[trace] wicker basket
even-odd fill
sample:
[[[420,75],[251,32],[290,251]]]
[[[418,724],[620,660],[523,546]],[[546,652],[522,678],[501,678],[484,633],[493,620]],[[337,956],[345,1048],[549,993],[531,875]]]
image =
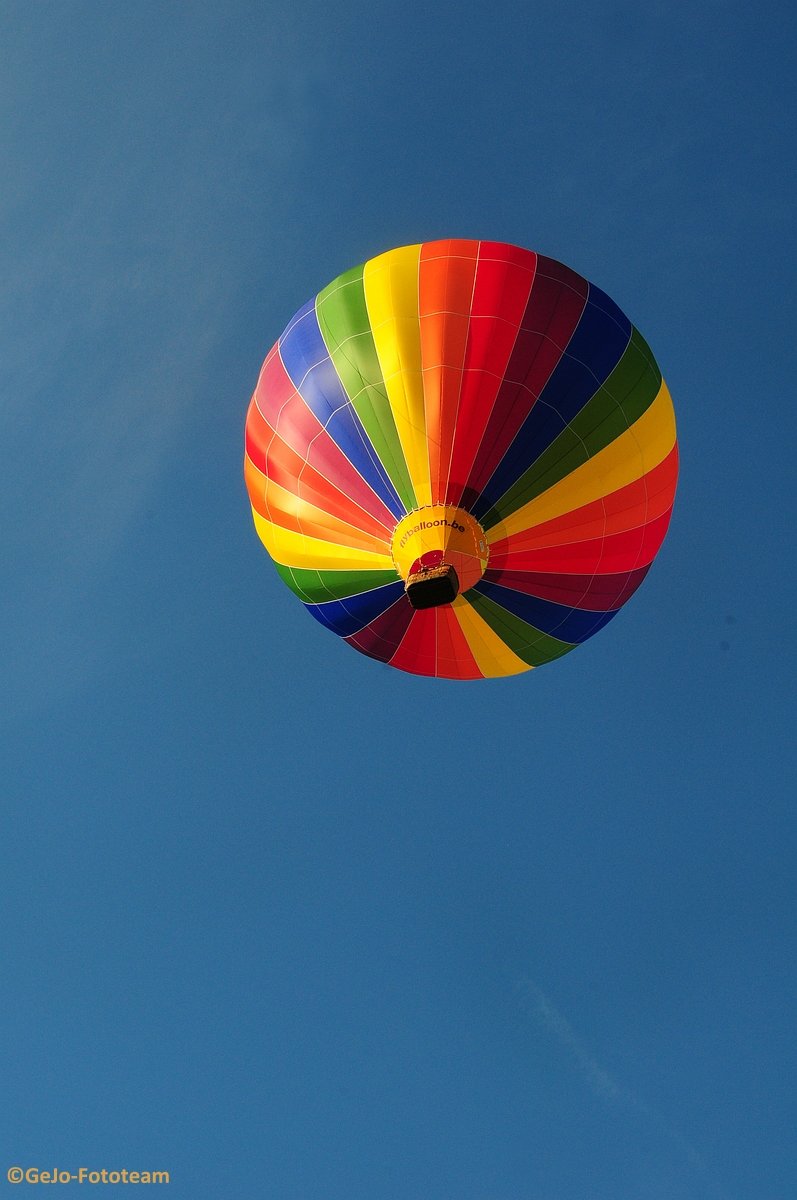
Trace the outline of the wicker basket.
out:
[[[408,576],[406,583],[406,594],[413,608],[422,609],[436,607],[453,602],[459,591],[459,579],[453,566],[444,563],[437,566],[423,569]]]

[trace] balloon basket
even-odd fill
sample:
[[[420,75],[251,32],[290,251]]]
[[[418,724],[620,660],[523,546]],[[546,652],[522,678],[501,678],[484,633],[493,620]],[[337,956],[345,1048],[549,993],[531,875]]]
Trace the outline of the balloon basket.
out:
[[[431,608],[451,603],[454,601],[459,592],[459,580],[455,569],[452,565],[441,564],[409,575],[406,584],[406,593],[412,607],[417,610]]]

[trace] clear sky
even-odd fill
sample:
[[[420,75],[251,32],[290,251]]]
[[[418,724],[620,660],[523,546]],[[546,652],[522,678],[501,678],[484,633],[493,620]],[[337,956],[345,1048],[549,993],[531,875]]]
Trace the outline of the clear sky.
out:
[[[797,1195],[794,882],[793,591],[795,17],[789,3],[317,3],[6,3],[0,4],[0,286],[3,737],[0,1188],[9,1166],[170,1171],[173,1200],[233,1197],[315,1200],[791,1200]],[[509,240],[562,260],[611,294],[650,342],[674,396],[683,458],[671,533],[644,585],[609,627],[566,658],[518,678],[467,684],[413,678],[365,659],[314,622],[280,581],[253,530],[241,472],[244,413],[263,357],[295,310],[339,272],[395,245],[448,236]]]

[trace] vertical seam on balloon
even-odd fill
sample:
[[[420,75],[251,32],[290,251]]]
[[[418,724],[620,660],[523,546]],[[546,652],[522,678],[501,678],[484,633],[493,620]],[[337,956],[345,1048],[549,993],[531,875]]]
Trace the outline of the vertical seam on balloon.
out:
[[[615,405],[620,411],[626,423],[626,432],[631,432],[642,466],[642,472],[637,478],[642,484],[645,496],[645,518],[641,524],[633,526],[628,532],[632,532],[637,529],[644,530],[649,524],[648,518],[649,506],[648,475],[653,468],[646,468],[644,450],[636,434],[632,432],[637,421],[633,422],[629,425],[621,404],[614,399]],[[592,585],[600,573],[600,565],[603,560],[607,541],[606,526],[607,521],[606,502],[607,496],[612,493],[605,493],[599,498],[601,505],[603,520],[603,529],[600,539],[600,548],[598,558],[587,583],[576,603],[570,607],[569,616],[572,616],[575,611],[588,611],[578,608],[579,603],[587,596]],[[640,540],[633,566],[628,569],[632,572],[638,569],[644,544],[644,533]],[[599,610],[589,609],[604,616],[608,613],[616,614],[621,606],[616,606]],[[564,617],[550,632],[552,636],[565,624],[568,617]],[[580,645],[595,633],[594,629],[581,640]],[[565,575],[569,572],[559,571],[559,574]],[[653,364],[658,372],[658,367],[654,360]],[[579,439],[586,450],[583,439]],[[595,624],[601,618],[596,616]],[[594,456],[588,456],[587,462]],[[528,528],[533,529],[534,525]]]
[[[586,445],[573,428],[573,423],[584,416],[592,403],[604,392],[616,411],[620,411],[625,422],[626,430],[629,426],[628,419],[623,409],[623,405],[633,393],[642,376],[627,387],[620,402],[606,386],[613,373],[618,369],[629,350],[633,345],[635,328],[631,327],[631,333],[625,346],[614,367],[585,402],[562,427],[535,462],[544,454],[554,450],[558,442],[568,430],[574,433],[586,450]],[[559,464],[563,462],[571,451],[565,448],[549,465],[546,469],[546,474],[552,472]],[[518,485],[534,464],[532,462],[529,466],[495,503],[493,507],[497,507],[510,491]],[[540,396],[539,403],[557,416],[561,417],[561,413]],[[587,433],[591,435],[597,432],[607,421],[608,416],[600,419]],[[539,495],[544,494],[546,490],[567,478],[567,474],[561,476],[547,487],[540,490]],[[572,361],[577,362],[597,380],[597,376],[592,372],[587,364],[570,356]],[[647,366],[652,367],[656,375],[661,379],[661,375],[657,364],[646,359]],[[529,497],[529,499],[520,501],[518,508],[530,502],[533,497]],[[592,458],[599,450],[587,455],[585,462]],[[609,445],[620,436],[619,434],[605,445]],[[647,407],[655,401],[655,396]]]
[[[367,481],[337,441],[328,428],[330,423],[337,414],[347,409],[350,410],[354,432],[356,437],[359,441],[367,459],[375,469],[376,465],[372,456],[376,454],[375,449],[369,439],[364,436],[364,432],[359,416],[351,403],[345,388],[337,373],[332,356],[328,353],[308,367],[298,384],[294,385],[308,411],[313,412],[305,397],[302,388],[313,371],[326,362],[330,363],[344,395],[344,401],[332,409],[322,426],[324,430],[328,433],[330,438],[363,481],[386,508],[390,511],[390,507],[386,502]],[[313,309],[308,311],[302,319],[307,319],[312,314],[315,318],[322,344],[326,346],[317,316],[317,297],[316,296]],[[400,498],[386,472],[385,473],[388,484],[395,494],[395,498],[399,505],[399,509],[403,508]],[[385,470],[383,465],[376,455],[380,466]],[[280,348],[280,357],[285,365]],[[285,334],[280,339],[280,346]],[[377,478],[380,471],[376,470]],[[286,374],[290,375],[286,367]]]
[[[366,594],[374,596],[380,591],[389,588],[395,588],[397,581],[393,580],[382,584],[375,588],[367,588],[363,591],[344,597],[332,597],[332,601],[340,604],[341,608],[353,619],[358,620],[358,615],[347,606],[346,601]],[[395,601],[392,601],[375,614],[371,615],[358,629],[353,630],[348,634],[337,634],[341,637],[351,636],[360,632],[389,609]],[[318,608],[331,601],[324,601],[316,603],[304,603],[307,609]]]
[[[279,345],[277,350],[287,378],[291,381],[291,385],[307,411],[318,426],[318,430],[309,441],[307,447],[298,478],[300,480],[305,468],[309,466],[309,452],[322,433],[326,433],[332,443],[350,467],[352,471],[386,511],[390,511],[382,499],[347,456],[329,432],[327,424],[320,421],[316,414],[312,412],[300,390],[293,382],[282,357]],[[322,470],[313,463],[313,470],[331,486],[335,491],[347,497],[360,511],[367,513],[366,509],[332,480],[328,478]],[[368,514],[382,526],[389,533],[389,527],[373,514]],[[330,415],[329,420],[340,410],[336,408]],[[280,414],[289,401],[286,400],[280,408]]]
[[[405,598],[400,595],[397,600],[381,613],[381,614],[366,625],[356,634],[348,635],[345,640],[349,641],[352,638],[360,636],[366,630],[371,630],[371,627],[378,622],[383,622],[389,613],[399,605],[400,605]],[[362,650],[360,646],[356,646],[357,649],[364,653],[368,654],[376,660],[387,664],[390,658],[381,657],[379,654],[369,651]],[[380,634],[374,634],[381,640],[388,641]]]
[[[344,348],[346,343],[364,335],[358,334],[342,340],[336,344],[336,349],[342,353],[348,363],[357,373],[363,386],[355,394],[350,392],[344,387],[356,408],[356,402],[361,396],[372,388],[380,385],[366,382],[356,362],[348,356]],[[371,410],[386,443],[389,441],[389,432],[383,420],[382,414],[377,406],[372,404]],[[383,458],[374,447],[376,453],[398,494],[398,486]],[[395,460],[395,456],[391,455],[391,460],[395,474],[400,475],[400,466]],[[412,490],[411,480],[407,477],[406,483],[402,480],[402,485]],[[400,442],[394,423],[392,429],[400,448]],[[402,502],[404,514],[409,511],[399,493],[399,498]],[[388,412],[391,412],[388,402]],[[404,462],[404,469],[407,469]]]
[[[599,540],[601,535],[597,534],[592,537],[584,537],[554,542],[543,548],[544,550],[565,549],[569,547],[575,547]],[[656,517],[629,525],[622,530],[606,534],[607,538],[631,533],[647,527],[654,521],[665,515],[667,508]],[[556,573],[564,576],[573,575],[584,575],[584,570],[569,571],[562,569],[557,569]],[[532,525],[506,539],[508,545],[513,538],[533,531],[537,527]],[[598,497],[590,503],[596,504],[605,502],[613,493],[608,491],[604,496]],[[652,472],[648,471],[643,475],[638,476],[635,481],[645,486],[646,478]],[[571,512],[576,512],[580,506],[565,512],[560,515],[567,516]],[[623,572],[608,572],[608,574],[625,573]],[[522,572],[523,568],[515,568]],[[628,570],[637,568],[624,568]]]
[[[479,585],[473,590],[485,600],[493,604],[511,618],[519,622],[538,636],[538,638],[524,642],[523,648],[527,653],[540,644],[540,639],[550,638],[567,647],[561,654],[556,654],[554,658],[562,656],[581,644],[561,637],[557,637],[554,630],[560,628],[564,624],[565,618],[556,625],[553,630],[548,631],[540,628],[524,618],[513,612],[493,596],[481,591]],[[504,585],[494,584],[490,586],[500,588]],[[512,588],[504,587],[504,590],[514,592]]]
[[[605,550],[606,532],[606,517],[605,496],[600,497],[603,516],[603,530],[601,536],[601,547],[599,552],[598,561],[593,570],[592,574],[587,585],[578,600],[583,600],[587,594],[599,571],[598,569]],[[587,445],[583,438],[573,429],[572,424],[578,414],[577,412],[571,419],[564,424],[562,429],[557,435],[557,439],[569,428],[580,443],[584,450],[586,456],[585,461],[589,461],[593,456],[589,452]],[[606,380],[598,382],[597,377],[587,364],[583,363],[579,359],[575,359],[579,364],[585,368],[588,372],[598,383],[598,388],[591,395],[578,412],[582,412],[584,408],[604,386]],[[562,617],[562,620],[551,629],[551,635],[555,635],[556,630],[561,629],[566,623],[569,618],[573,615],[576,606],[571,606],[567,615]],[[540,398],[539,397],[537,403],[542,404],[553,412],[558,416],[561,416],[557,409]],[[610,398],[620,412],[624,420],[626,420],[626,427],[628,427],[624,412],[621,405],[617,402],[613,396],[609,393]],[[629,334],[628,342],[626,344],[626,349],[631,343],[633,332],[633,325]],[[587,302],[582,313],[585,312],[589,303],[589,290],[592,285],[588,284]],[[586,641],[591,634],[582,640]],[[634,439],[637,445],[639,445],[637,439]],[[500,503],[500,497],[495,503]],[[618,358],[618,363],[622,357]],[[622,353],[625,354],[625,348]],[[610,377],[606,375],[606,379]],[[512,490],[507,488],[507,491]]]
[[[373,314],[373,295],[369,304],[369,289],[366,283],[366,273],[370,264],[375,263],[376,259],[366,260],[363,269],[364,295],[367,315],[391,411],[394,407],[390,395],[391,388],[400,387],[403,401],[402,423],[411,432],[424,434],[410,418],[410,409],[401,369],[388,376],[385,373],[375,332],[383,326],[391,324],[389,319],[375,324]],[[407,439],[407,445],[397,424],[399,442],[416,505],[421,505],[422,497],[418,495],[418,490],[409,455],[413,448],[411,439]],[[382,269],[387,271],[387,291],[391,299],[393,286],[391,264],[387,260]],[[415,248],[414,244],[410,247],[401,247],[396,250],[390,251],[379,257],[389,260],[398,252]],[[421,244],[417,244],[419,260],[420,258]],[[424,484],[422,478],[417,481],[418,485]]]
[[[426,372],[424,368],[423,339],[422,331],[423,313],[421,301],[421,279],[424,256],[423,251],[426,244],[422,242],[418,258],[416,289],[417,290],[416,301],[420,355],[421,377],[421,391],[423,407],[423,436],[429,480],[429,499],[431,503],[435,504],[435,490],[430,449],[430,439],[427,415],[427,387]],[[444,267],[447,282],[447,263]]]
[[[362,273],[360,279],[363,295],[363,304],[368,325],[367,329],[335,342],[335,346],[360,379],[362,386],[355,394],[351,394],[341,378],[333,359],[330,346],[321,324],[320,315],[318,321],[322,339],[330,352],[330,357],[344,391],[349,397],[356,413],[356,400],[372,388],[384,387],[381,366],[373,341],[373,337],[367,310],[363,277]],[[345,348],[347,344],[367,335],[371,340],[374,358],[379,369],[380,381],[367,384],[355,359],[350,357]],[[369,400],[371,411],[380,430],[387,449],[391,442],[395,442],[402,453],[402,462],[405,478],[401,480],[401,486],[414,494],[411,478],[406,463],[390,405],[385,390],[385,401],[391,422],[389,430],[384,421],[381,408]],[[399,492],[399,487],[386,464],[374,447],[381,464],[396,491],[404,512],[408,511],[406,504]],[[326,298],[352,285],[357,281],[349,281],[334,287]],[[395,476],[402,476],[401,467],[391,452],[391,462]],[[320,292],[316,298],[316,306],[318,311],[318,302]],[[361,267],[364,274],[365,264]]]
[[[462,349],[462,361],[459,370],[459,383],[451,437],[448,453],[448,463],[444,478],[440,502],[446,504],[447,500],[452,466],[455,435],[461,400],[463,384],[465,375],[465,364],[475,293],[481,251],[482,241],[478,239],[471,288],[471,294],[467,317],[468,325]]]
[[[409,602],[403,594],[381,614],[361,630],[360,633],[369,628],[378,621],[382,621],[392,610],[404,605],[408,606]],[[392,649],[390,653],[387,657],[381,657],[376,654],[372,655],[377,661],[381,661],[386,665],[390,664],[392,657],[396,654],[403,639],[406,634],[406,630],[411,622],[410,620],[398,642]],[[376,637],[390,645],[386,638],[377,632]]]
[[[644,472],[641,478],[645,494],[645,511],[646,519],[642,528],[646,528],[648,524],[647,517],[650,499],[648,488],[648,480],[649,470],[645,465],[645,451],[640,442],[637,435],[634,431],[635,421],[628,429],[637,447]],[[640,538],[640,542],[635,562],[635,568],[638,566],[642,553],[644,542],[644,533]],[[667,386],[662,375],[661,380],[661,386],[666,387]],[[675,439],[674,444],[677,444],[677,430],[675,430]],[[667,387],[667,394],[669,395],[669,390]]]
[[[470,611],[474,611],[467,601],[465,597],[461,596],[456,599],[462,602],[461,604],[454,602],[451,607],[461,633],[464,639],[475,664],[481,674],[482,678],[488,678],[484,667],[480,662],[467,631],[466,630],[460,617],[462,610],[462,605],[467,604]]]
[[[442,428],[443,370],[442,360],[437,366],[437,432],[438,436],[435,440],[438,452],[438,473],[436,479],[433,472],[432,455],[432,435],[429,426],[429,392],[430,388],[429,379],[434,377],[429,367],[435,365],[425,363],[423,329],[425,320],[434,315],[441,318],[442,323],[439,343],[444,344],[446,326],[448,317],[447,306],[450,265],[450,256],[441,253],[425,261],[424,248],[429,243],[423,243],[421,249],[418,267],[418,317],[421,358],[422,384],[424,405],[425,440],[430,482],[430,500],[432,504],[440,503],[439,496],[439,452],[442,447],[442,442],[439,437]],[[443,275],[443,307],[438,313],[425,313],[421,295],[423,266],[426,261],[431,269],[431,264],[442,265]],[[444,358],[441,348],[438,358]]]
[[[417,615],[418,615],[416,610],[410,619],[395,648],[389,659],[385,660],[389,663],[392,663],[396,656],[400,651],[404,641],[407,637],[410,629]],[[406,603],[410,603],[408,599]]]
[[[597,577],[604,556],[606,544],[606,498],[605,495],[600,498],[604,516],[604,528],[601,540],[601,546],[599,556],[589,584],[579,599],[583,600],[592,584]],[[631,429],[624,409],[621,403],[613,398],[616,407],[626,425],[626,431]],[[639,453],[641,462],[644,470],[644,455],[637,436],[632,433],[632,437]],[[648,505],[647,478],[643,475],[643,486],[645,493],[645,512],[647,517]],[[639,547],[635,561],[634,568],[638,565],[644,539],[644,535],[640,540]],[[632,324],[628,345],[630,345],[633,339],[634,327]],[[659,367],[655,364],[657,372]]]
[[[352,505],[361,512],[368,516],[379,524],[386,532],[389,536],[390,528],[381,521],[381,519],[370,513],[356,500],[347,493],[343,488],[332,481],[326,475],[320,468],[313,465],[312,469],[327,483],[334,492],[344,497]],[[313,420],[317,423],[319,427],[318,431],[309,442],[307,447],[307,451],[302,459],[302,464],[297,479],[297,485],[301,483],[305,469],[310,466],[307,456],[312,445],[325,430],[315,415],[311,413]],[[281,436],[269,418],[263,411],[258,402],[257,407],[264,421],[273,432],[273,436],[269,442],[269,447],[277,437],[285,446],[299,457],[299,452],[291,448],[289,444]],[[382,501],[373,491],[353,465],[349,463],[353,471],[375,497],[383,507],[385,507]],[[279,417],[283,411],[285,407],[293,397],[289,396],[283,402],[280,407],[276,420],[279,421]],[[291,386],[295,394],[304,402],[303,398],[291,382]],[[333,439],[331,439],[340,453],[342,454]],[[297,498],[301,499],[301,495],[297,491]],[[297,515],[300,525],[301,523],[301,517]],[[290,380],[286,370],[286,377]],[[277,346],[277,352],[279,355],[279,350]]]
[[[620,439],[625,437],[630,428],[634,428],[641,422],[649,419],[651,414],[658,404],[662,411],[661,416],[663,417],[666,411],[664,403],[666,392],[667,408],[672,414],[672,407],[666,385],[662,380],[655,399],[651,405],[637,417],[630,427],[582,463],[572,474],[585,468],[599,456],[604,455],[617,446]],[[533,503],[544,498],[550,492],[564,487],[570,475],[566,475],[531,499],[528,503]],[[661,451],[661,457],[657,457],[657,461],[650,466],[647,471],[652,470],[666,459],[676,439],[673,435],[673,440],[665,451]],[[641,470],[638,475],[634,475],[632,480],[613,488],[612,491],[617,491],[635,480],[641,479],[642,475],[647,474],[646,470]],[[517,513],[522,512],[522,507],[506,518],[506,522],[511,522]],[[560,516],[565,515],[569,510],[563,507],[557,515],[556,520]],[[575,507],[581,507],[589,501],[581,500]],[[491,531],[499,527],[502,522],[497,522],[491,527]],[[596,502],[601,497],[595,494],[590,502]],[[539,524],[545,524],[550,520],[555,518],[547,517]],[[514,534],[509,534],[505,536],[514,536]]]
[[[423,417],[422,439],[425,447],[427,467],[429,482],[429,500],[433,502],[434,493],[433,489],[431,461],[429,449],[429,441],[426,399],[426,391],[423,367],[423,341],[421,335],[421,299],[420,295],[421,283],[421,267],[423,256],[423,242],[419,249],[417,264],[416,294],[417,327],[419,350],[419,356],[421,376],[421,394]]]
[[[498,669],[502,677],[510,673],[519,674],[534,668],[534,664],[527,664],[517,653],[477,610],[471,599],[467,595],[457,598],[462,600],[462,606],[456,603],[453,607],[459,623],[468,645],[473,646],[460,618],[460,614],[467,611],[472,622],[472,631],[480,642],[485,654]],[[504,672],[499,658],[491,648],[487,640],[481,632],[480,625],[485,626],[500,643],[504,650],[523,665],[517,672]],[[484,675],[484,677],[500,677],[496,674],[491,676]],[[471,649],[475,660],[476,656],[475,650]]]
[[[562,359],[567,355],[567,351],[580,325],[588,306],[589,300],[589,282],[585,281],[587,285],[587,291],[581,312],[564,346],[560,348],[556,341],[548,333],[555,314],[555,306],[549,317],[545,330],[540,330],[540,336],[545,340],[551,343],[560,353],[556,363],[552,368],[541,390],[537,395],[524,383],[518,384],[524,391],[528,391],[534,398],[534,403],[493,469],[490,475],[484,482],[480,490],[483,495],[493,478],[520,435],[527,420],[536,404],[540,403],[542,394]],[[556,280],[553,276],[547,276],[541,273],[539,278],[548,278],[577,295],[577,291],[565,281]],[[495,507],[514,483],[502,495],[497,498],[491,508]],[[537,277],[536,271],[532,289]]]
[[[394,389],[397,382],[400,386],[403,405],[403,416],[405,416],[407,426],[413,433],[420,433],[425,443],[425,428],[417,426],[412,418],[411,414],[412,410],[405,383],[405,373],[402,369],[402,357],[399,347],[399,339],[396,335],[396,357],[399,362],[399,370],[395,371],[389,378],[394,381]],[[385,265],[388,272],[388,289],[391,312],[393,307],[392,302],[392,289],[394,289],[394,274],[392,274],[392,261]],[[400,323],[392,317],[379,324],[396,326]],[[423,380],[421,380],[421,403],[423,403]],[[412,477],[412,469],[407,461],[407,468]],[[385,386],[389,382],[383,371],[383,376],[385,380]],[[420,260],[420,245],[417,253]],[[413,491],[416,491],[413,483]]]
[[[264,502],[269,520],[273,522],[268,496],[270,483],[268,468],[268,456],[276,434],[276,430],[266,418],[259,404],[258,391],[269,359],[277,355],[277,346],[276,342],[264,361],[253,396],[253,402],[271,433],[264,451],[264,462],[266,482],[264,492]]]
[[[516,328],[512,346],[506,360],[506,364],[489,411],[483,420],[481,434],[463,483],[459,498],[460,500],[468,486],[477,462],[486,431],[496,405],[502,384],[506,378],[506,373],[523,327],[523,318],[531,296],[538,273],[539,256],[535,251],[534,256],[534,265],[524,312]],[[530,389],[520,384],[523,389],[533,395]],[[488,478],[481,490],[490,482]],[[497,319],[498,314],[493,314],[492,319]],[[509,265],[508,260],[504,259],[505,264]]]
[[[610,376],[622,359],[631,343],[633,334],[633,327],[629,323],[630,329],[626,344],[611,371],[601,381],[588,364],[573,355],[568,354],[566,348],[562,353],[557,363],[557,368],[563,359],[566,358],[582,367],[595,381],[598,385],[577,411],[573,415],[568,421],[565,421],[556,436],[541,453],[543,453],[551,446],[569,429],[574,432],[576,437],[584,444],[583,440],[572,428],[572,424],[601,390]],[[544,391],[553,376],[554,371],[552,371],[548,381],[538,397],[536,403],[546,408],[561,420],[562,416],[558,409],[543,398]],[[520,481],[526,472],[524,470],[513,482],[491,505],[491,509],[495,510],[509,493]],[[588,291],[587,302],[585,305],[578,323],[574,329],[568,344],[569,345],[578,328],[589,305],[589,289]],[[502,457],[502,461],[522,431],[522,425]],[[502,464],[498,463],[490,478],[491,480],[501,465]],[[526,470],[530,469],[537,460],[536,459],[531,462]],[[613,318],[611,318],[619,328],[623,328]],[[489,480],[484,484],[485,488],[489,485]],[[592,456],[588,455],[586,462]],[[588,290],[592,285],[588,283]],[[607,393],[612,400],[611,393]]]

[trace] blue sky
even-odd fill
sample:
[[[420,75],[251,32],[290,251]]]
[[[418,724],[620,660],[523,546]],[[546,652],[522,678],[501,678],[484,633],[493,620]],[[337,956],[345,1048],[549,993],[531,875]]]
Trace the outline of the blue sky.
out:
[[[4,684],[2,890],[3,1183],[8,1166],[170,1171],[170,1197],[261,1196],[289,1200],[788,1200],[796,1193],[793,669],[789,655],[793,569],[794,13],[787,4],[327,4],[113,5],[65,2],[0,7],[2,492],[5,580],[0,598]],[[521,678],[461,686],[408,677],[356,654],[310,619],[279,580],[253,531],[241,475],[243,415],[263,357],[295,309],[338,273],[389,247],[448,235],[508,240],[559,258],[609,292],[650,341],[674,396],[683,461],[672,530],[646,583],[613,623],[574,654]]]

